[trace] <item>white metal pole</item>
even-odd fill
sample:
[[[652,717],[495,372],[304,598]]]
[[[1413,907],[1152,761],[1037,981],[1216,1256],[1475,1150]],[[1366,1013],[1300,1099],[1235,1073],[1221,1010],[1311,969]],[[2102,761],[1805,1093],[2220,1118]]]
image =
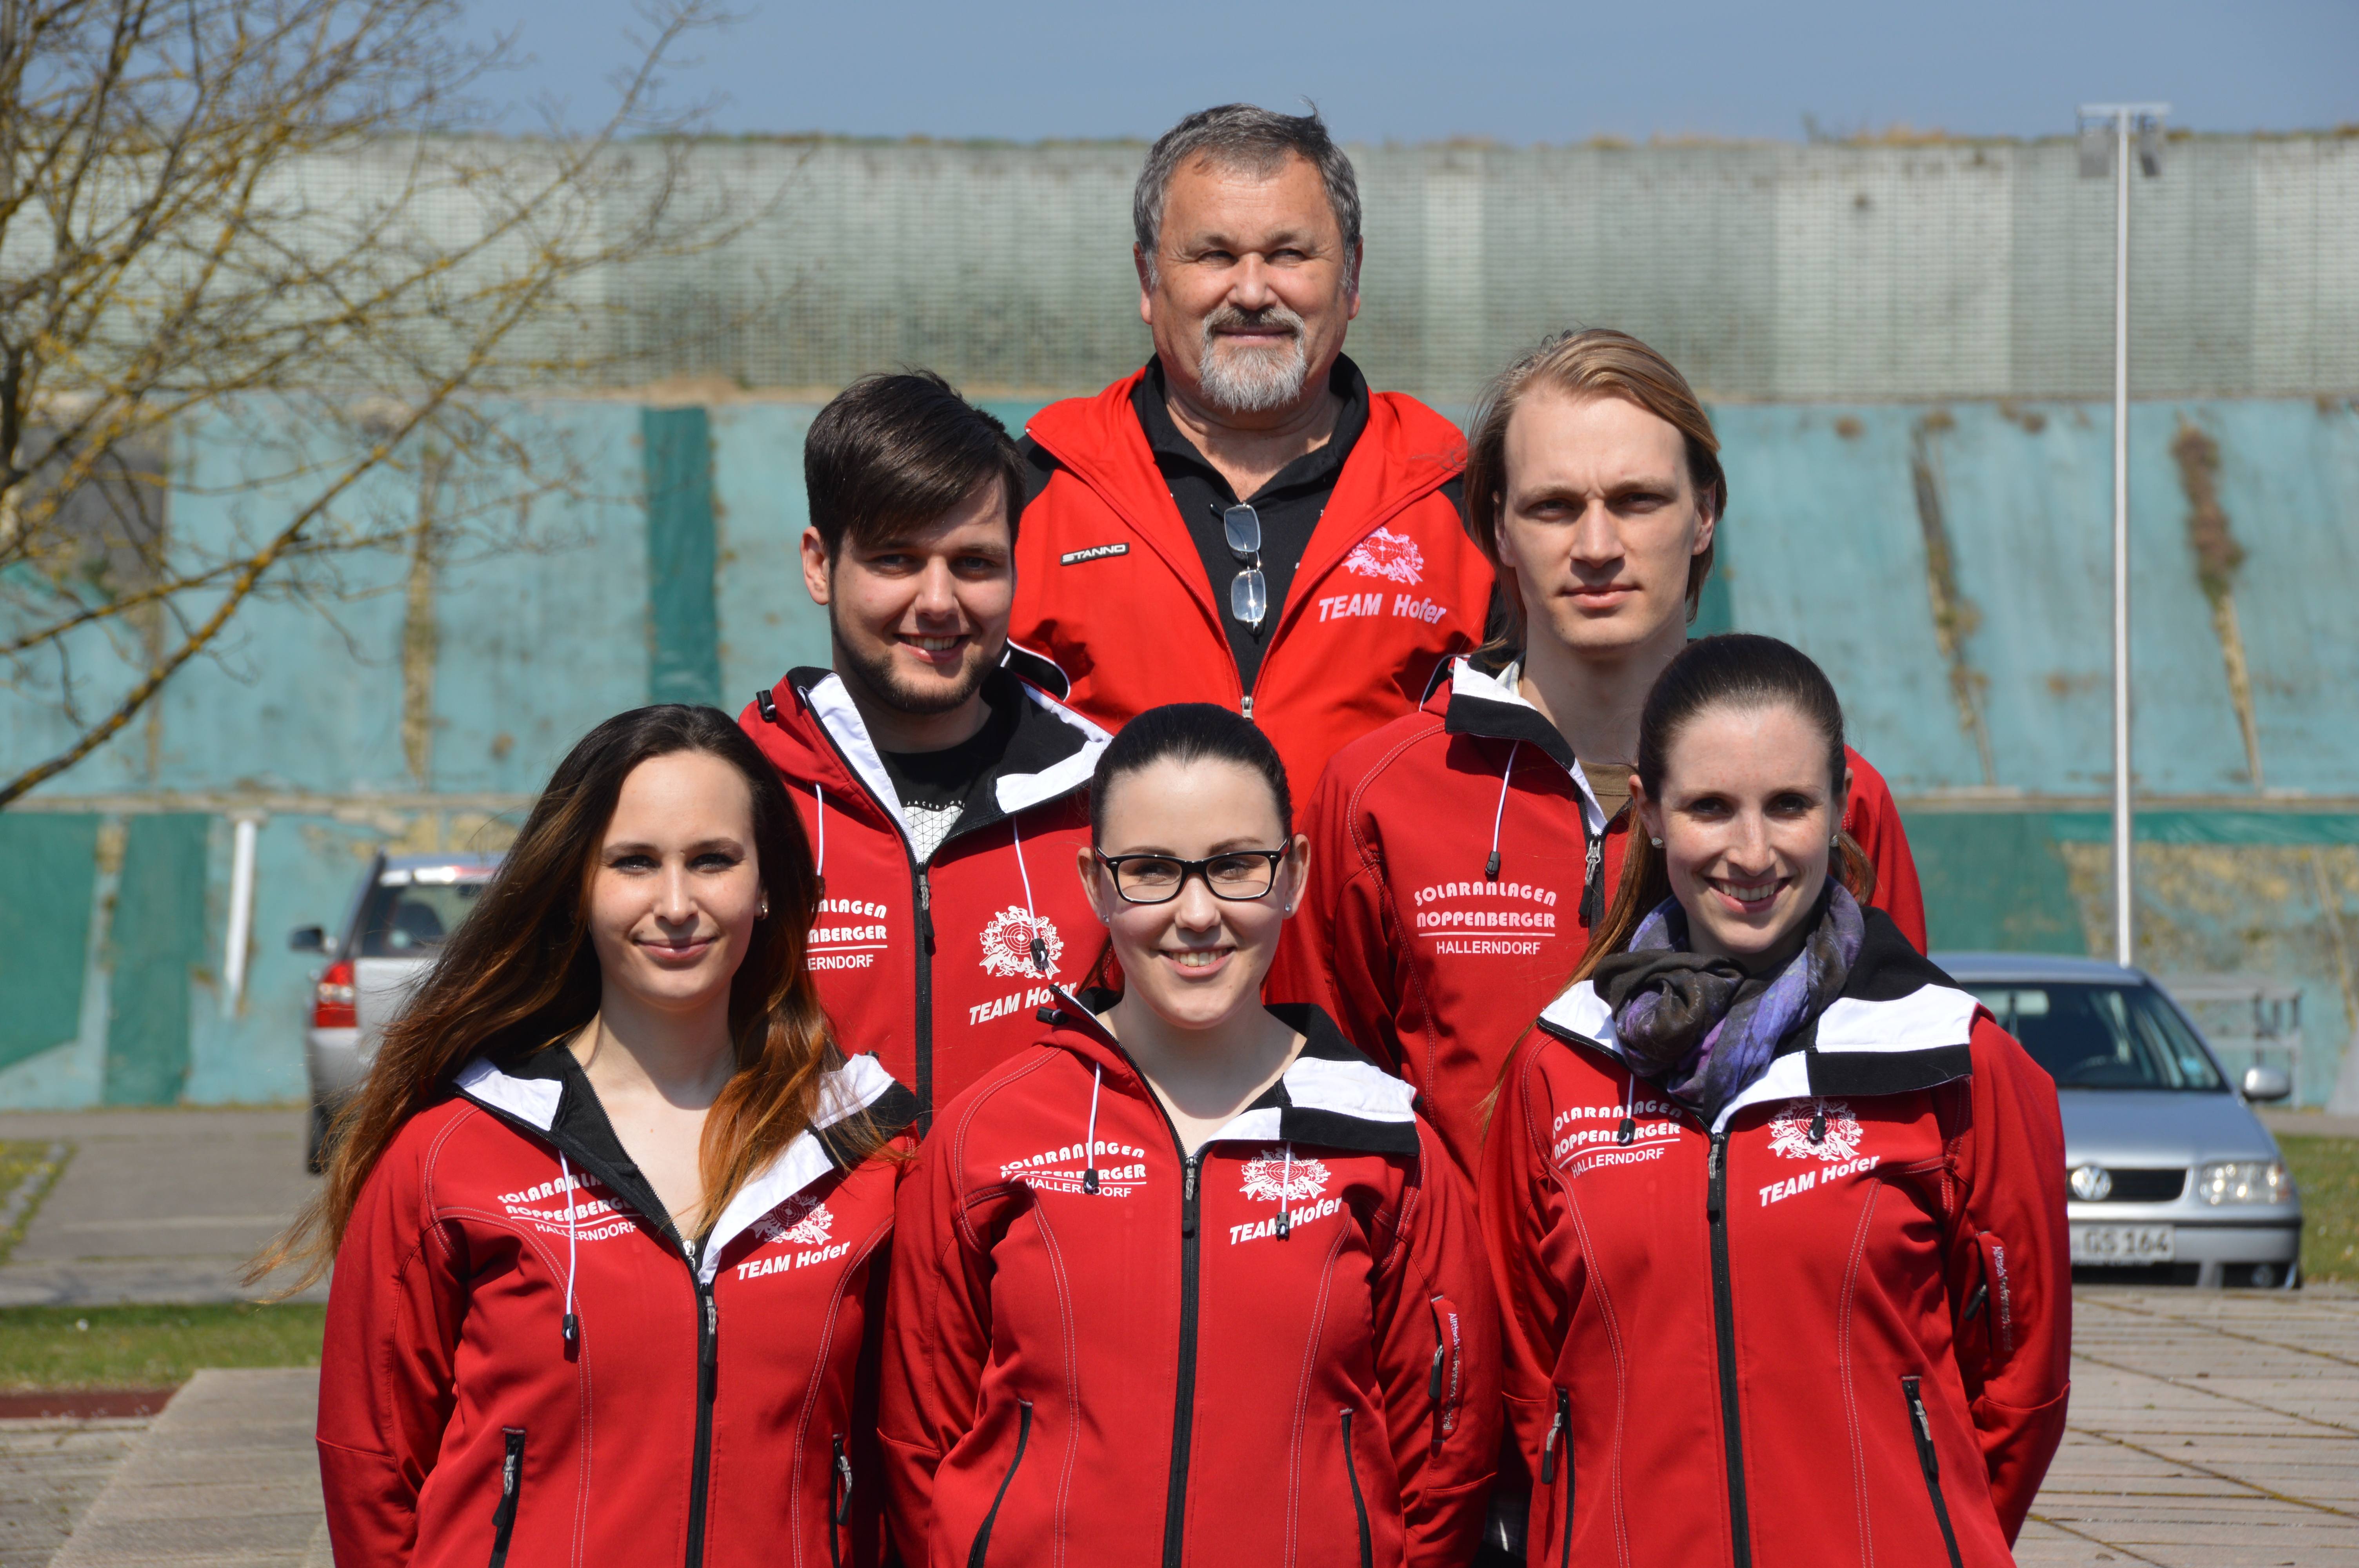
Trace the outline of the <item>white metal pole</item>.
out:
[[[223,1017],[233,1018],[236,1015],[246,979],[247,953],[251,937],[258,819],[251,815],[234,817],[232,882],[223,967]]]
[[[2134,963],[2132,751],[2130,717],[2128,480],[2128,316],[2131,114],[2126,108],[2116,113],[2116,254],[2115,258],[2113,568],[2114,786],[2114,862],[2117,962],[2125,967]]]

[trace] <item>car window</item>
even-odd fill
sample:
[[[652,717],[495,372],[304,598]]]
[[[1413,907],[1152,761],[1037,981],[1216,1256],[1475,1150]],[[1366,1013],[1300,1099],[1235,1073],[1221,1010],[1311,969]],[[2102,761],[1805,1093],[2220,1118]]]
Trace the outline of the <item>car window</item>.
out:
[[[357,952],[362,957],[392,957],[423,956],[439,945],[454,930],[487,884],[481,879],[436,882],[412,881],[406,873],[395,872],[372,889],[359,925]],[[398,885],[390,885],[395,875],[403,879]]]
[[[2038,985],[1975,985],[1967,987],[2061,1087],[2144,1089],[2224,1092],[2226,1086],[2189,1024],[2160,993],[2149,986],[2053,983]]]

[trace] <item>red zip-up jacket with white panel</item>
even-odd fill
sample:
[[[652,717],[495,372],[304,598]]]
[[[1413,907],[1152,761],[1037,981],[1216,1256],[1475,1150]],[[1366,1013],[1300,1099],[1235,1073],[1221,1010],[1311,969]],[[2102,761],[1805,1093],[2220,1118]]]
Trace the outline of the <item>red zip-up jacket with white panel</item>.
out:
[[[945,1108],[903,1186],[886,1348],[882,1425],[892,1539],[909,1568],[1067,1563],[1102,1568],[1223,1568],[1247,1562],[1312,1568],[1458,1568],[1472,1553],[1500,1449],[1495,1310],[1466,1186],[1411,1109],[1409,1090],[1344,1042],[1322,1013],[1278,1011],[1308,1041],[1278,1082],[1190,1157],[1130,1059],[1078,1001],[1065,997],[1049,1033]]]
[[[873,1442],[875,1354],[897,1176],[906,1164],[875,1155],[847,1167],[839,1132],[857,1112],[888,1133],[908,1125],[916,1104],[871,1056],[854,1058],[824,1078],[819,1118],[741,1188],[700,1249],[684,1241],[617,1139],[572,1054],[560,1045],[501,1065],[479,1057],[460,1073],[452,1095],[410,1119],[364,1185],[337,1258],[321,1363],[317,1436],[332,1553],[341,1568],[574,1568],[595,1563],[719,1568],[836,1568],[881,1561],[881,1479]]]
[[[1081,984],[1104,947],[1104,934],[1075,871],[1076,850],[1091,842],[1086,791],[1108,734],[1008,667],[989,676],[993,695],[1019,714],[1003,759],[928,861],[919,864],[900,800],[849,691],[832,671],[802,667],[757,697],[739,721],[780,773],[813,845],[824,896],[810,944],[810,967],[821,1000],[847,1052],[875,1051],[929,1112],[1038,1035],[1037,1014],[1058,983]]]
[[[1265,993],[1273,1000],[1314,1002],[1421,1092],[1419,1108],[1471,1179],[1482,1141],[1483,1113],[1514,1044],[1567,982],[1617,886],[1636,811],[1626,807],[1609,824],[1560,731],[1518,693],[1510,673],[1494,676],[1458,659],[1418,712],[1347,748],[1326,772],[1302,821],[1313,846],[1309,883],[1297,915],[1288,923]],[[1871,898],[1921,951],[1925,939],[1921,894],[1899,816],[1882,776],[1855,752],[1846,752],[1854,777],[1843,825],[1873,860],[1877,882]]]
[[[1056,664],[1071,682],[1071,705],[1111,730],[1155,705],[1205,701],[1245,714],[1270,735],[1299,797],[1339,747],[1413,709],[1438,665],[1484,641],[1494,571],[1467,536],[1447,485],[1462,471],[1462,438],[1444,417],[1401,393],[1372,393],[1366,424],[1345,460],[1281,606],[1274,606],[1253,691],[1246,693],[1225,629],[1227,583],[1216,593],[1139,422],[1132,398],[1144,369],[1093,396],[1055,403],[1033,416],[1026,433],[1059,467],[1022,515],[1011,640]]]
[[[1971,997],[1913,950],[1882,913],[1868,911],[1866,940],[1839,998],[1708,1127],[1634,1072],[1616,1044],[1611,1012],[1586,980],[1551,1004],[1515,1055],[1483,1157],[1482,1214],[1504,1308],[1509,1422],[1532,1490],[1526,1548],[1531,1564],[1624,1568],[2003,1568],[2065,1427],[2071,1311],[2062,1135],[2054,1083]]]

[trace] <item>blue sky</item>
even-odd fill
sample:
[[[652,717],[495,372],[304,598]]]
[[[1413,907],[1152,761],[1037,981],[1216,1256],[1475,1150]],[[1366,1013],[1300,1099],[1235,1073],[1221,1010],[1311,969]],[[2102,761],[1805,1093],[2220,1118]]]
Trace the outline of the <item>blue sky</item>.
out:
[[[1799,0],[1778,5],[1698,0],[1677,5],[1524,0],[1199,1],[1160,8],[1076,0],[1016,0],[993,6],[921,0],[814,5],[803,0],[729,0],[740,19],[691,40],[669,82],[674,99],[716,99],[712,130],[1018,139],[1150,136],[1189,109],[1237,98],[1278,106],[1313,98],[1342,137],[1371,141],[1480,136],[1514,144],[1652,135],[1801,139],[1806,114],[1832,134],[1900,124],[1973,135],[2033,135],[2069,131],[2076,102],[2119,97],[2171,101],[2175,124],[2209,131],[2316,128],[2359,121],[2359,0],[2247,0],[2234,5],[2165,0],[1992,0],[1940,5]],[[471,27],[515,30],[531,63],[493,85],[521,130],[542,98],[561,100],[579,122],[609,102],[606,78],[629,51],[633,0],[466,0]]]

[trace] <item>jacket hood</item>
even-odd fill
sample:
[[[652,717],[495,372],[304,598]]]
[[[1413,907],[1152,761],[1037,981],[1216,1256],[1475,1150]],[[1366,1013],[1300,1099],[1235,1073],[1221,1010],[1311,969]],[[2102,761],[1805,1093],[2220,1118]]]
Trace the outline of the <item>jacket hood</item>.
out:
[[[1267,1011],[1304,1036],[1303,1047],[1278,1079],[1205,1141],[1257,1141],[1394,1155],[1418,1155],[1419,1149],[1412,1086],[1386,1072],[1343,1035],[1327,1013],[1313,1004],[1270,1004]],[[1153,1090],[1099,1018],[1114,999],[1112,992],[1090,991],[1084,998],[1057,987],[1058,1004],[1041,1012],[1050,1028],[1040,1043],[1068,1052],[1090,1064],[1097,1075],[1113,1074],[1128,1080],[1153,1104]]]
[[[577,1182],[563,1166],[576,1165],[639,1208],[651,1222],[665,1215],[636,1165],[624,1152],[571,1051],[545,1048],[504,1067],[484,1055],[471,1060],[454,1081],[458,1094],[504,1120],[557,1145],[561,1156],[560,1181]],[[888,1074],[874,1056],[864,1054],[822,1075],[817,1111],[810,1125],[749,1177],[723,1210],[701,1247],[697,1264],[700,1281],[709,1285],[729,1244],[781,1203],[832,1173],[848,1169],[855,1161],[841,1136],[842,1124],[864,1110],[883,1131],[897,1132],[917,1119],[916,1098]],[[581,1219],[595,1220],[590,1206],[582,1205]],[[667,1217],[662,1227],[677,1239]]]
[[[909,839],[915,837],[874,740],[842,678],[830,670],[799,666],[755,701],[762,723],[753,728],[757,743],[788,777],[836,792],[838,808],[848,808],[853,795]],[[953,837],[1085,790],[1111,735],[1038,687],[1001,667],[986,677],[986,688],[997,701],[1015,705],[1018,721],[1006,750],[986,777],[988,784],[951,830]]]
[[[1966,1077],[1971,1073],[1970,1036],[1981,1003],[1912,947],[1884,911],[1864,908],[1865,929],[1862,948],[1840,994],[1754,1082],[1723,1108],[1712,1130],[1722,1131],[1739,1110],[1755,1104],[1804,1098],[1860,1098],[1915,1092]],[[1541,1013],[1538,1026],[1557,1038],[1608,1055],[1635,1071],[1615,1036],[1613,1014],[1588,979],[1572,985]]]

